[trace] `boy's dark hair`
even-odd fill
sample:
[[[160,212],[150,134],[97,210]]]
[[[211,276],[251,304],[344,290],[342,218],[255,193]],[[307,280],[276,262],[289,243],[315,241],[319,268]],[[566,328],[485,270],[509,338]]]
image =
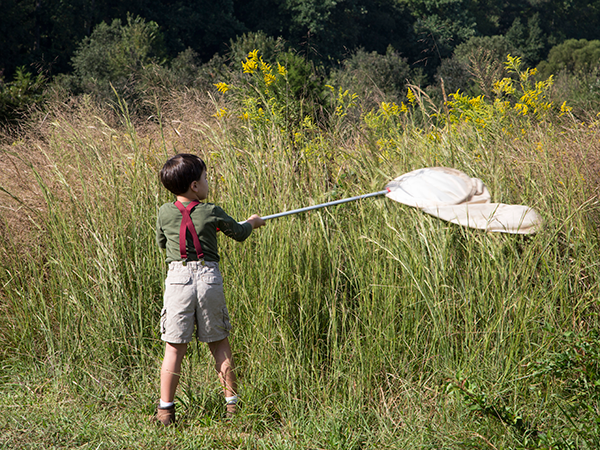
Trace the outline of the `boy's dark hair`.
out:
[[[201,177],[203,172],[206,170],[206,166],[202,159],[195,155],[183,153],[169,158],[160,171],[160,178],[163,185],[171,192],[176,195],[180,195],[186,192],[193,181],[198,181]]]

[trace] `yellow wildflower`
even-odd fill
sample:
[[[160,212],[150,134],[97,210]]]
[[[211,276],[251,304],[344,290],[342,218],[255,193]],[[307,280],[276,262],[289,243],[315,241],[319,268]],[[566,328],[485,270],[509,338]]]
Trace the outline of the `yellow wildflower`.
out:
[[[275,82],[277,78],[270,73],[265,73],[264,76],[264,80],[267,85],[268,86]]]
[[[566,101],[564,101],[560,108],[561,113],[560,114],[559,116],[561,116],[571,112],[572,108],[566,105]]]
[[[389,103],[383,102],[381,104],[381,110],[387,115],[397,115],[399,109],[398,105],[393,102]]]
[[[255,60],[248,60],[244,62],[242,62],[243,69],[243,73],[247,73],[252,74],[256,71],[257,67],[257,61]]]
[[[213,114],[213,117],[219,118],[226,117],[228,113],[228,110],[225,108],[221,108],[216,112],[218,113]]]
[[[217,88],[219,92],[223,93],[227,92],[230,88],[229,87],[226,83],[222,82],[221,82],[214,84]]]
[[[278,73],[283,76],[286,76],[287,74],[287,69],[282,65],[278,62]]]
[[[261,71],[264,73],[270,73],[272,69],[271,66],[263,61],[262,57],[260,57],[260,61]]]
[[[411,105],[414,105],[416,101],[416,98],[413,92],[410,88],[408,88],[407,97]]]

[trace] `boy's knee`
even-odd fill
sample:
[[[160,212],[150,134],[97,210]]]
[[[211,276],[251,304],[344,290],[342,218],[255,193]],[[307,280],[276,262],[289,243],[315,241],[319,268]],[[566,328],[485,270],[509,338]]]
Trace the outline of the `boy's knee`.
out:
[[[231,359],[224,359],[222,360],[215,360],[215,369],[218,373],[223,374],[225,374],[233,370]]]
[[[174,356],[181,357],[185,356],[187,349],[187,344],[178,344],[166,343],[165,349],[165,353]]]

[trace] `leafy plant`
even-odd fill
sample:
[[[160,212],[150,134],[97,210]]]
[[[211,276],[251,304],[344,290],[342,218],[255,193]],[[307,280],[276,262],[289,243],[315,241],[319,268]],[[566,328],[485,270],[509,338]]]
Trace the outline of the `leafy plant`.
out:
[[[489,395],[475,383],[459,375],[458,380],[448,383],[446,393],[458,392],[469,406],[470,411],[499,421],[511,428],[520,436],[521,445],[517,448],[528,449],[596,449],[600,444],[600,335],[596,329],[586,333],[555,333],[548,339],[557,349],[544,357],[528,365],[528,372],[520,376],[529,380],[533,390],[538,392],[537,396],[546,400],[539,403],[544,406],[529,411],[530,418],[524,417],[525,404],[520,408],[511,407],[499,396]],[[544,424],[546,417],[554,417],[545,427],[533,424],[533,419]]]
[[[398,103],[405,100],[406,83],[419,84],[425,80],[420,70],[412,70],[406,58],[389,45],[385,54],[380,54],[376,52],[368,52],[363,49],[357,50],[351,57],[344,60],[341,67],[332,71],[329,78],[329,83],[358,94],[362,109],[367,111],[383,102],[394,102]]]
[[[483,95],[475,97],[458,92],[450,94],[451,100],[447,102],[448,110],[448,117],[450,122],[471,121],[480,127],[506,125],[510,119],[517,117],[526,117],[538,121],[549,119],[551,111],[558,111],[558,117],[571,112],[565,101],[559,108],[555,105],[551,98],[552,76],[545,80],[536,81],[537,69],[523,68],[521,58],[508,55],[505,65],[506,70],[510,76],[501,79],[494,82],[493,87],[494,98],[493,103],[488,102]]]
[[[47,82],[45,76],[40,73],[36,75],[26,71],[24,67],[18,67],[12,81],[6,83],[0,77],[0,121],[13,121],[19,119],[32,106],[40,102],[44,99],[44,92]]]
[[[135,91],[135,82],[141,79],[146,68],[154,63],[164,63],[164,49],[163,38],[158,26],[155,22],[147,22],[139,17],[128,16],[127,23],[123,25],[120,19],[114,19],[110,25],[104,22],[95,27],[91,35],[83,40],[72,59],[72,62],[79,85],[84,92],[94,94],[102,98],[113,98],[113,87],[120,96],[128,97]]]
[[[520,54],[507,38],[498,35],[496,36],[475,36],[457,46],[454,50],[453,56],[442,61],[437,71],[436,79],[443,81],[446,92],[455,92],[459,89],[467,94],[475,96],[483,94],[490,98],[493,83],[507,75],[503,64],[508,54],[519,56]]]
[[[600,69],[600,40],[593,40],[589,41],[585,39],[569,39],[551,49],[546,61],[542,61],[538,66],[539,72],[544,76],[556,75],[562,71],[575,75],[582,75],[589,74]]]
[[[301,123],[307,120],[316,124],[322,116],[323,92],[325,88],[315,74],[308,62],[294,53],[288,52],[278,54],[280,60],[270,64],[264,60],[258,49],[249,52],[242,64],[242,71],[244,76],[240,81],[239,85],[222,82],[214,84],[220,92],[231,97],[237,107],[241,109],[237,113],[240,118],[259,124],[280,127],[291,135],[299,128]],[[222,110],[216,114],[220,116],[225,115],[226,111]]]

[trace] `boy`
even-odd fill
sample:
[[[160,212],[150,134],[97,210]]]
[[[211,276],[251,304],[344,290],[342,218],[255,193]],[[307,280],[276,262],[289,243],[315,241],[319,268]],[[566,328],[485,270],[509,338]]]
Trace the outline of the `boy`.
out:
[[[231,328],[224,296],[222,278],[218,264],[217,231],[222,231],[225,235],[238,241],[243,241],[251,234],[253,229],[263,226],[266,221],[254,214],[241,225],[229,216],[219,207],[209,203],[199,203],[207,198],[208,190],[205,164],[199,157],[189,154],[178,154],[167,161],[160,172],[161,183],[178,198],[175,203],[165,203],[159,210],[157,221],[156,236],[159,247],[166,249],[167,261],[169,268],[165,284],[164,305],[161,315],[162,340],[166,342],[165,353],[161,371],[161,395],[156,417],[161,424],[168,425],[175,421],[174,397],[179,380],[182,360],[191,341],[195,327],[198,340],[208,343],[225,394],[227,416],[231,417],[235,413],[237,401],[236,380],[228,336]]]

